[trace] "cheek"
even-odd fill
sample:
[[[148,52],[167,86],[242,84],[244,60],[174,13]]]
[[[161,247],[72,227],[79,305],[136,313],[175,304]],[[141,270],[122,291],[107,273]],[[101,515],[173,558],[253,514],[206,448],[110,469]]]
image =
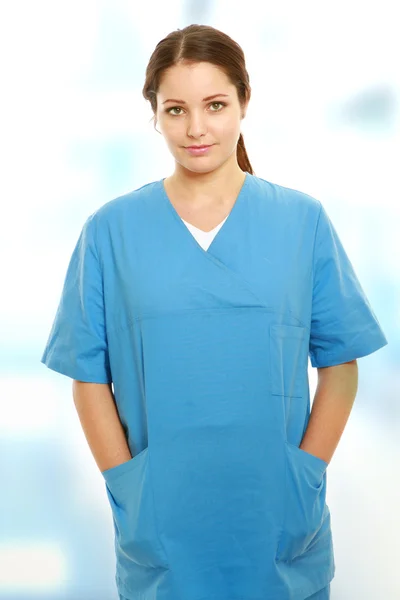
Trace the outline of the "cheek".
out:
[[[165,120],[163,123],[163,130],[166,137],[172,142],[176,141],[182,136],[182,132],[183,128],[182,125],[175,121],[169,120]]]
[[[237,140],[240,132],[236,125],[230,123],[223,127],[222,127],[219,133],[215,134],[219,136],[221,143],[225,143],[229,145]]]
[[[219,131],[223,136],[228,138],[231,137],[235,137],[240,129],[240,122],[239,122],[231,117],[222,118],[222,115],[221,118],[215,121],[215,126],[211,122],[211,126],[215,131]]]

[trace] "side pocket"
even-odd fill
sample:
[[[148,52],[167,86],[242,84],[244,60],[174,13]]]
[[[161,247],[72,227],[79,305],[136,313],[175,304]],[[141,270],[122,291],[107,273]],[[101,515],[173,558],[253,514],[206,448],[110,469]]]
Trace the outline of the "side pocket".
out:
[[[306,390],[308,358],[308,329],[305,327],[282,324],[272,324],[270,328],[270,390],[272,395],[280,395],[290,397],[303,397]]]
[[[286,473],[285,482],[284,517],[276,555],[277,561],[290,561],[304,553],[310,545],[317,542],[324,521],[329,515],[329,511],[325,502],[326,496],[326,471],[328,464],[322,459],[303,450],[296,446],[286,442]]]
[[[168,568],[166,557],[159,540],[155,519],[154,505],[148,466],[148,447],[130,460],[102,472],[106,482],[106,488],[113,515],[115,536],[115,546],[118,564],[123,565],[125,571],[129,573],[129,563],[133,568],[138,564],[147,567],[162,568]]]

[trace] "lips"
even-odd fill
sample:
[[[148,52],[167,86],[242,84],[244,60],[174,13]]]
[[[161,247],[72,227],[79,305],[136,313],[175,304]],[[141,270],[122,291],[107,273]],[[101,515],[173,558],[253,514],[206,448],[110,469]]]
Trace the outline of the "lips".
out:
[[[212,145],[203,145],[199,146],[190,146],[186,148],[194,149],[198,149],[210,147]]]

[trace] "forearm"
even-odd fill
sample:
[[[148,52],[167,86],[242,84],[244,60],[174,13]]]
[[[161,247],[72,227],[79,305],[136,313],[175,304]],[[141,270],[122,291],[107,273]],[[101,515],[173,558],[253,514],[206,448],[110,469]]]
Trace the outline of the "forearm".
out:
[[[116,466],[132,458],[123,428],[119,418],[111,385],[105,384],[89,383],[73,380],[73,398],[84,433],[94,458],[100,471]]]
[[[350,414],[356,396],[358,384],[358,366],[356,360],[336,366],[318,369],[318,383],[307,428],[301,443],[300,448],[323,459],[329,463],[339,442]]]

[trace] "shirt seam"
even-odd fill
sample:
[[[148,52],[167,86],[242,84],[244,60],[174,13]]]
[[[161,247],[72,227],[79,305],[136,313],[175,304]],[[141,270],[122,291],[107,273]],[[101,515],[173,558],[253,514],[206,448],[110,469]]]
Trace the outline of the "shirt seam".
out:
[[[312,257],[312,275],[313,285],[314,287],[315,275],[315,249],[319,226],[322,210],[322,203],[318,200],[317,200],[320,206],[316,227],[314,239]]]
[[[107,318],[105,306],[104,274],[104,265],[102,257],[99,251],[98,238],[98,215],[97,211],[91,215],[94,223],[94,228],[93,243],[96,259],[98,269],[101,281],[101,292],[103,300],[102,304],[103,304],[104,331],[107,349],[107,354],[109,350],[108,337],[109,330],[107,323]],[[110,371],[111,369],[111,363],[110,365]]]

